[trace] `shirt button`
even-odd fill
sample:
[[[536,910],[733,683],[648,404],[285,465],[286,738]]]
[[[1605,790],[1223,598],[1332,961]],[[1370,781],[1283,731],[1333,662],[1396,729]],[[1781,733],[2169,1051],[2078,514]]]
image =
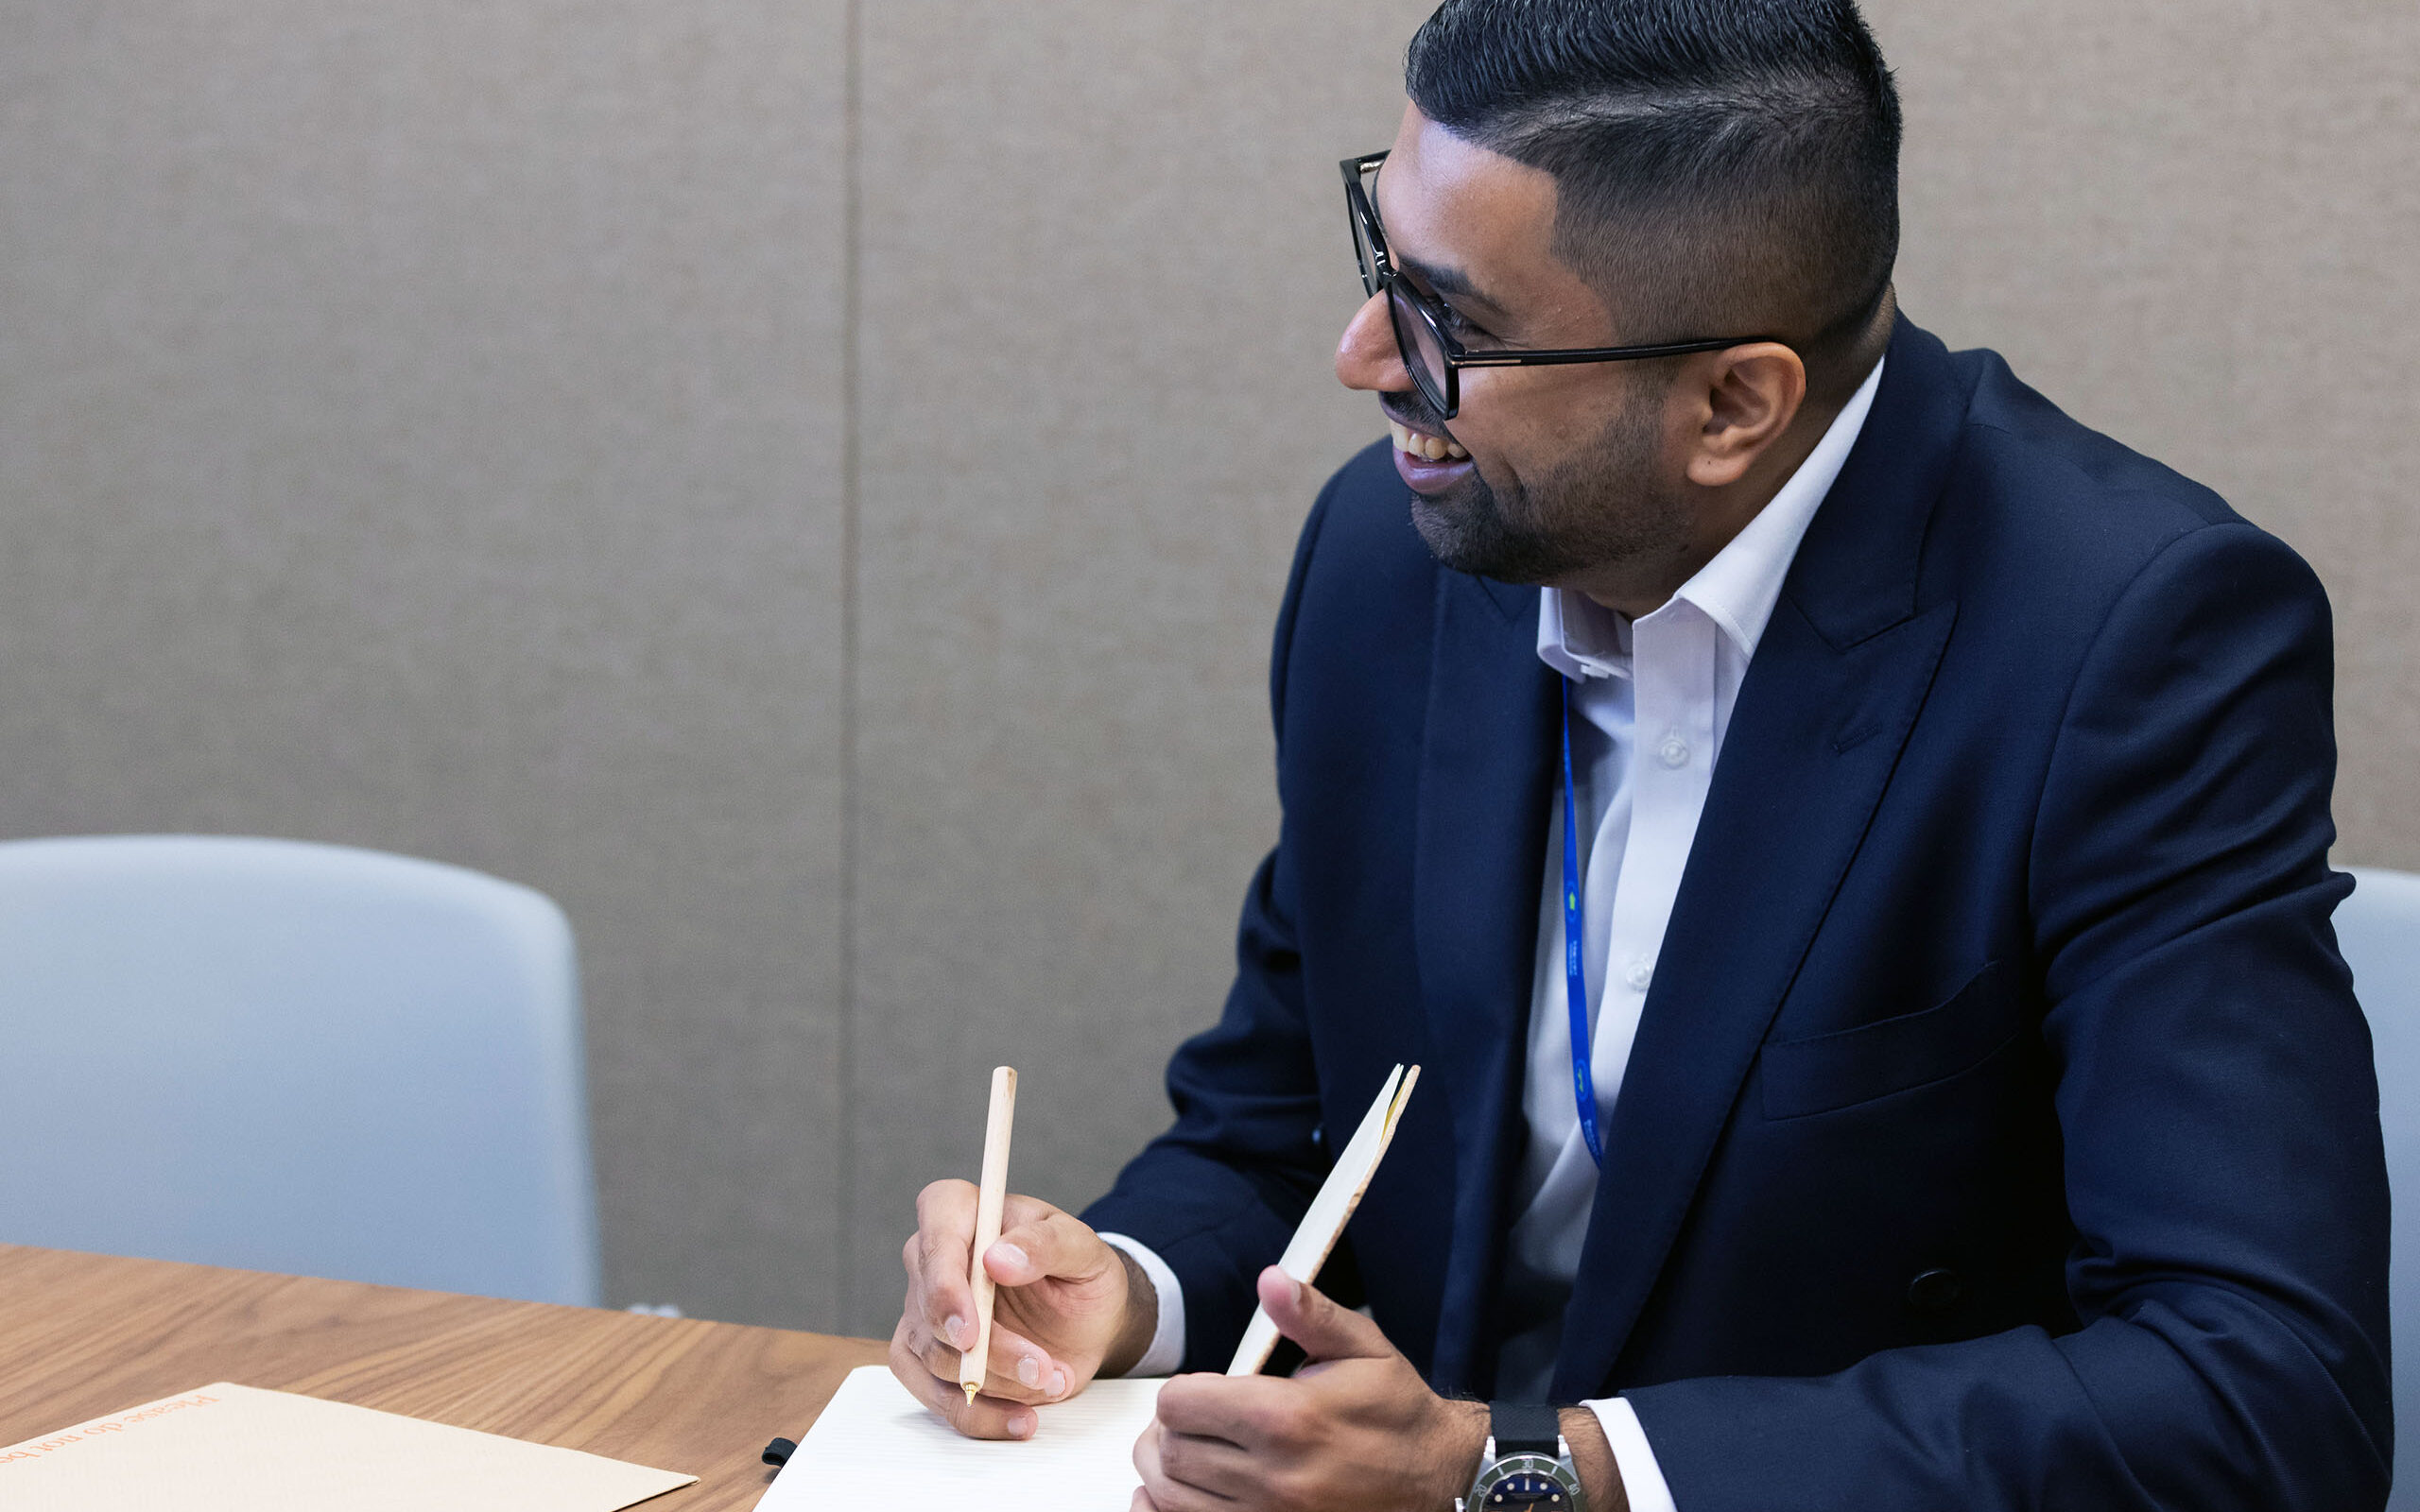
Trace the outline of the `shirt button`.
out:
[[[1677,734],[1667,735],[1659,749],[1659,756],[1665,765],[1670,768],[1678,768],[1686,765],[1690,755],[1690,747]]]
[[[1953,1269],[1935,1268],[1918,1273],[1909,1284],[1907,1298],[1910,1308],[1922,1313],[1936,1314],[1947,1312],[1962,1300],[1965,1292],[1964,1279]]]
[[[1632,988],[1643,990],[1649,987],[1652,976],[1652,965],[1642,958],[1632,961],[1625,973],[1625,980]]]

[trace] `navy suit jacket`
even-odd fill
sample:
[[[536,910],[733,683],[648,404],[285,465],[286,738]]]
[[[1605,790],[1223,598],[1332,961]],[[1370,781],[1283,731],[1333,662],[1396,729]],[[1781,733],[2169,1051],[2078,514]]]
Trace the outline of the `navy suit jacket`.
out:
[[[2369,1038],[2328,920],[2349,883],[2327,868],[2333,753],[2329,609],[2307,565],[2204,489],[2068,420],[1987,352],[1954,352],[1903,320],[1863,433],[1808,530],[1738,695],[1619,1095],[1555,1373],[1561,1400],[1627,1394],[1682,1509],[2377,1508],[2388,1486],[2387,1195]],[[1330,481],[1305,524],[1277,628],[1271,679],[1284,825],[1243,908],[1236,979],[1220,1022],[1179,1050],[1167,1077],[1178,1118],[1084,1216],[1155,1246],[1184,1288],[1188,1369],[1220,1367],[1329,1159],[1323,1130],[1350,1130],[1393,1063],[1421,1062],[1424,1078],[1334,1266],[1441,1392],[1491,1391],[1547,821],[1558,772],[1556,681],[1535,656],[1537,593],[1442,569],[1409,525],[1407,491],[1376,446]]]

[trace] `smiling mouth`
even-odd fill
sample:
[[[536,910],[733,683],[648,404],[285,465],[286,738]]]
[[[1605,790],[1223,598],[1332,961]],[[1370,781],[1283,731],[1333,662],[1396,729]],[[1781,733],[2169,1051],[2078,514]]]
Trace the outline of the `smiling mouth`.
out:
[[[1433,462],[1451,459],[1466,459],[1470,454],[1460,445],[1444,438],[1411,428],[1389,416],[1389,423],[1394,445],[1398,451],[1410,457]]]

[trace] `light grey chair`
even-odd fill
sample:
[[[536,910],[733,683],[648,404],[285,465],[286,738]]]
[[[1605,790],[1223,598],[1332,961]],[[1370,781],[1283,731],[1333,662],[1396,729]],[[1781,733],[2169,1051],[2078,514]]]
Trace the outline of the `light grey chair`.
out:
[[[373,851],[273,839],[115,835],[0,843],[0,1048],[8,1091],[0,1097],[0,1240],[593,1306],[598,1298],[596,1224],[573,939],[562,912],[540,893],[472,870]]]
[[[2391,1308],[2394,1349],[2397,1473],[2390,1512],[2420,1512],[2420,875],[2355,867],[2356,891],[2336,910],[2335,928],[2372,1032],[2380,1094],[2380,1117],[2394,1203]]]

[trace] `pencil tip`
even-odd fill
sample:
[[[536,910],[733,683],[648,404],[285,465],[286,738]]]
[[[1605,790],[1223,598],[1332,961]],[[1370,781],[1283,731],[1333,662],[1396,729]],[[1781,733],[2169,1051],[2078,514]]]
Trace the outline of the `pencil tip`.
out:
[[[967,1401],[971,1406],[978,1393],[978,1387],[972,1384],[961,1383]]]

